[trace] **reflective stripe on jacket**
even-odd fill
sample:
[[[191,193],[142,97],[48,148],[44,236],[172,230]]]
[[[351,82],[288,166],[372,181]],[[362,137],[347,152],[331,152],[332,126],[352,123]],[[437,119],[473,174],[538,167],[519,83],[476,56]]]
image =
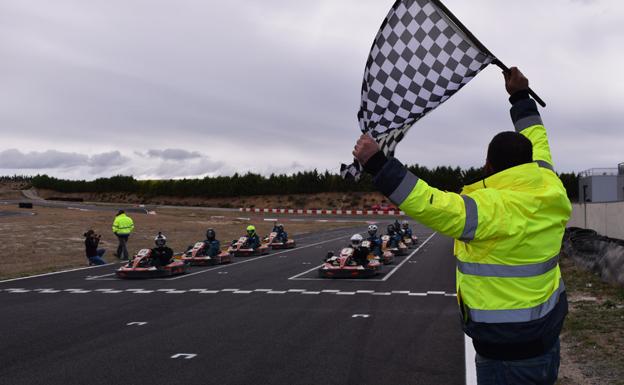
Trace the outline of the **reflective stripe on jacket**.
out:
[[[121,235],[126,235],[131,233],[134,229],[134,225],[133,220],[124,213],[117,216],[116,217],[113,223],[112,229],[113,233]]]
[[[554,171],[546,132],[534,101],[529,98],[514,103],[511,113],[516,129],[532,141],[534,162],[510,168],[464,188],[461,194],[445,192],[432,187],[411,173],[397,159],[390,159],[375,178],[375,185],[408,215],[427,226],[456,240],[454,249],[457,260],[457,291],[465,321],[489,324],[500,324],[530,322],[546,316],[557,304],[560,294],[565,290],[557,262],[564,230],[571,213],[571,206],[564,187]]]

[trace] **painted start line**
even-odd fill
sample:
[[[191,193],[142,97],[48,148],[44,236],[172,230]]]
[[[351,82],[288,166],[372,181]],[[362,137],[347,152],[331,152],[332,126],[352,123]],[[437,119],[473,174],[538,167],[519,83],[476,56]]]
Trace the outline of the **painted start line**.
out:
[[[319,290],[293,289],[280,290],[268,289],[262,289],[246,290],[234,288],[229,288],[217,290],[207,289],[142,289],[138,288],[124,289],[103,288],[99,289],[84,289],[74,288],[64,289],[42,288],[35,289],[17,288],[9,288],[5,289],[0,289],[0,293],[9,294],[24,294],[28,293],[43,294],[88,294],[92,293],[97,294],[151,294],[155,293],[166,294],[250,294],[283,295],[289,294],[300,295],[326,295],[349,296],[361,295],[384,296],[394,296],[422,297],[433,296],[456,297],[456,293],[448,293],[444,291],[431,291],[423,292],[401,291],[385,291],[363,290],[348,291],[336,290]]]

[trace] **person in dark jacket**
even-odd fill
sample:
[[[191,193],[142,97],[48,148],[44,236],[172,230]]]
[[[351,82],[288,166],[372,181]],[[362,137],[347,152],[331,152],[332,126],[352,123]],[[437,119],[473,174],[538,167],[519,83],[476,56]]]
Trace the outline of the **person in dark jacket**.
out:
[[[286,243],[288,240],[288,235],[284,228],[283,224],[277,224],[274,228],[273,232],[276,232],[276,235],[275,240],[279,242]]]
[[[382,253],[381,249],[382,243],[381,238],[377,234],[378,226],[374,224],[370,224],[368,228],[368,233],[369,235],[367,239],[370,243],[371,252],[376,256],[381,257]]]
[[[350,246],[353,250],[353,254],[351,260],[356,264],[366,267],[369,263],[368,256],[370,252],[369,248],[363,246],[362,244],[364,239],[360,234],[354,234],[350,240]]]
[[[398,248],[401,241],[402,240],[402,236],[396,231],[395,226],[394,224],[391,224],[387,226],[387,234],[390,238],[390,239],[387,246],[389,248]]]
[[[155,267],[160,268],[169,264],[173,257],[173,250],[166,246],[166,238],[163,234],[159,232],[155,239],[156,247],[151,250],[151,255],[152,263]]]
[[[98,249],[99,243],[102,235],[95,234],[94,230],[90,229],[85,233],[83,234],[85,238],[85,246],[86,256],[89,261],[89,265],[104,265],[107,263],[103,260],[103,256],[105,253],[106,249]]]
[[[261,246],[261,242],[259,236],[257,235],[255,226],[251,225],[250,225],[246,228],[247,238],[245,242],[245,247],[255,250],[259,248]]]
[[[206,240],[204,240],[204,245],[203,254],[204,256],[215,257],[221,252],[220,247],[220,242],[216,238],[216,233],[214,229],[211,228],[206,231]]]

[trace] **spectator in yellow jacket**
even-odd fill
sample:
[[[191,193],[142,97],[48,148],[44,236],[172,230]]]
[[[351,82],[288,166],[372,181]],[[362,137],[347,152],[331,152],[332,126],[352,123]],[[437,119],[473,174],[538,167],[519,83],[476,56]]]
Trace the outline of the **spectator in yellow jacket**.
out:
[[[113,223],[112,229],[113,233],[117,236],[119,242],[117,250],[116,257],[123,260],[128,260],[129,256],[127,248],[127,243],[130,235],[134,229],[134,225],[133,221],[130,217],[126,215],[124,210],[119,210],[117,214]]]

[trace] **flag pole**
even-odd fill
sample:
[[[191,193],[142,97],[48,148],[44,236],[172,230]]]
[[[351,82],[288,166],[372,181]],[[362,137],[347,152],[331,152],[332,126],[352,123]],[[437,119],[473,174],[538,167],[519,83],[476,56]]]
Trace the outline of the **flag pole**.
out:
[[[509,72],[510,69],[495,56],[486,46],[477,38],[440,0],[432,0],[430,1],[443,12],[478,48],[490,56],[494,58],[492,64],[496,65],[505,72]],[[529,87],[529,93],[535,100],[538,103],[543,107],[546,107],[546,103]]]

